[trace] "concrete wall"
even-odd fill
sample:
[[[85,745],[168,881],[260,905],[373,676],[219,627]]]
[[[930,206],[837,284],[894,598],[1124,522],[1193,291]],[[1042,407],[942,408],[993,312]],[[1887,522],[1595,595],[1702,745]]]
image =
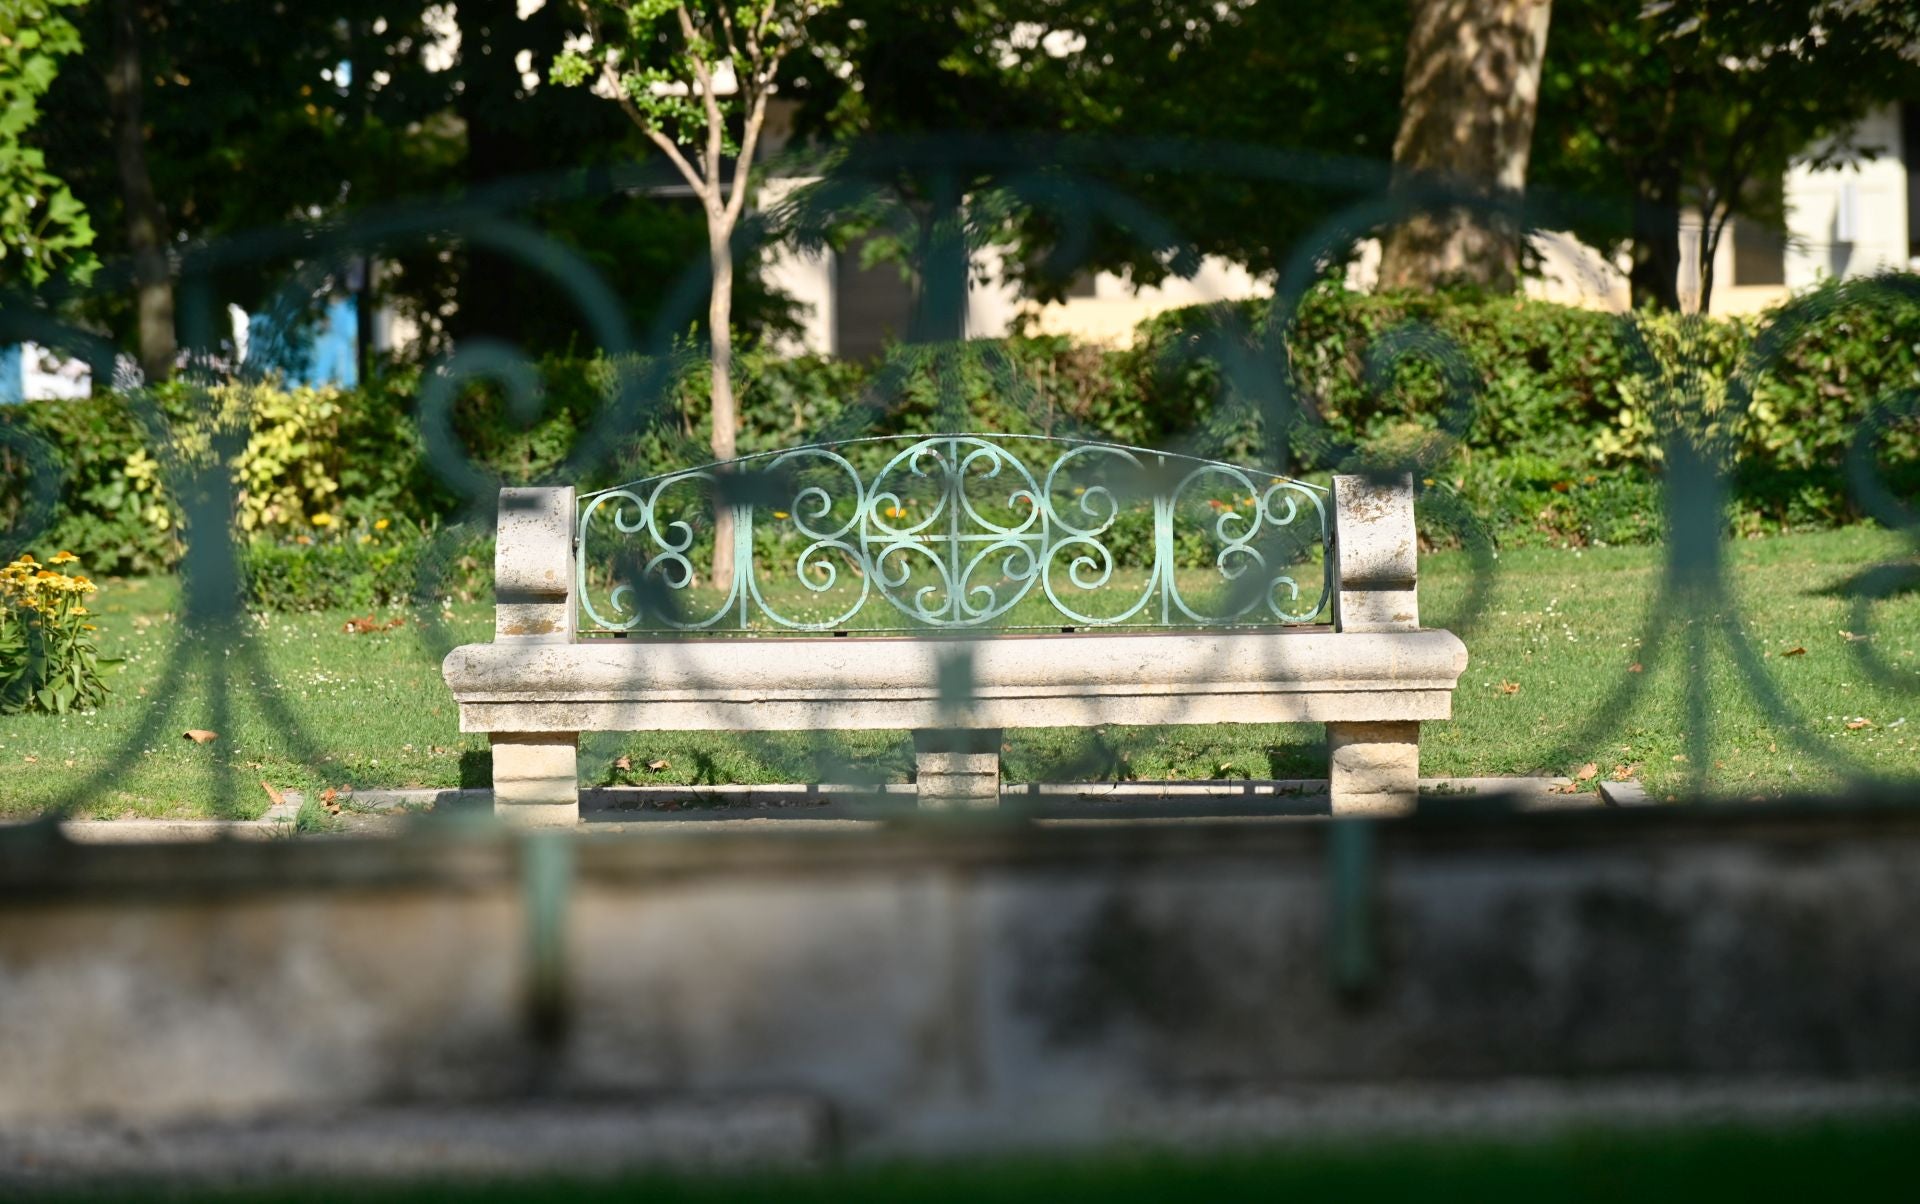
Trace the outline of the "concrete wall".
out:
[[[1608,1098],[1602,1116],[1632,1123],[1640,1099],[1695,1096],[1750,1107],[1782,1092],[1886,1090],[1911,1104],[1919,1065],[1920,814],[1705,816],[1672,810],[1378,824],[1369,871],[1336,881],[1331,846],[1363,829],[1311,821],[1039,828],[947,822],[875,832],[512,841],[497,835],[130,848],[5,841],[0,857],[0,1130],[216,1121],[406,1101],[447,1103],[527,1099],[816,1101],[836,1147],[855,1154],[1069,1145],[1200,1129],[1213,1137],[1284,1133],[1316,1116],[1373,1117],[1548,1086]],[[570,890],[539,870],[572,857]]]

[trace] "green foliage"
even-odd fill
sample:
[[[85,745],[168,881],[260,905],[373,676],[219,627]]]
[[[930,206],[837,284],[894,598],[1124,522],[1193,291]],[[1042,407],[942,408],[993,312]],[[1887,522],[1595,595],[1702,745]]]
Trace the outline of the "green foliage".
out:
[[[39,121],[41,100],[57,76],[60,58],[80,53],[83,39],[75,25],[56,10],[79,7],[85,0],[0,0],[0,271],[18,275],[36,286],[63,268],[83,280],[96,265],[89,249],[94,236],[89,216],[66,183],[47,168],[44,151],[23,141]]]
[[[98,590],[88,577],[64,570],[79,559],[65,550],[50,556],[45,568],[28,553],[0,569],[0,715],[35,711],[63,715],[76,710],[93,710],[103,703],[108,692],[100,671],[103,663],[94,642],[95,629],[84,601]]]
[[[1862,515],[1845,472],[1848,449],[1871,409],[1886,398],[1920,387],[1920,301],[1857,298],[1826,306],[1818,296],[1800,303],[1819,315],[1795,327],[1772,363],[1755,361],[1758,322],[1637,314],[1631,318],[1508,297],[1465,294],[1365,296],[1325,287],[1305,298],[1289,341],[1293,386],[1306,418],[1289,439],[1299,472],[1335,470],[1357,449],[1397,449],[1397,461],[1419,465],[1432,485],[1452,492],[1506,542],[1572,544],[1645,540],[1658,535],[1663,440],[1681,429],[1712,448],[1732,477],[1737,529],[1748,531],[1833,525]],[[1152,373],[1156,412],[1205,414],[1236,400],[1206,337],[1216,329],[1260,330],[1267,317],[1264,303],[1169,312],[1143,325],[1136,346],[1119,356]],[[1460,354],[1471,391],[1471,422],[1449,434],[1446,420],[1457,401],[1434,354],[1389,355],[1411,329],[1426,332]],[[1879,448],[1880,470],[1897,495],[1909,496],[1920,481],[1920,440],[1911,423],[1890,427]],[[1735,385],[1750,394],[1751,404],[1727,410]],[[1455,537],[1437,526],[1427,532],[1436,539]],[[1653,356],[1651,376],[1636,343]]]
[[[208,393],[174,381],[149,394],[154,430],[125,398],[105,393],[83,400],[28,403],[0,410],[0,428],[15,427],[53,449],[51,467],[60,477],[48,538],[79,553],[102,573],[149,572],[171,567],[180,556],[179,516],[170,488],[180,470],[206,462],[217,430],[242,431],[241,449],[224,468],[239,488],[233,521],[240,537],[287,538],[385,518],[418,522],[451,510],[451,499],[428,470],[411,414],[413,377],[402,377],[347,394],[335,389],[218,388]],[[23,486],[29,466],[18,456],[0,461],[9,483]]]
[[[254,539],[244,546],[240,565],[248,606],[263,611],[351,610],[366,611],[413,602],[422,586],[432,587],[436,597],[470,599],[483,591],[490,577],[492,550],[488,542],[381,519],[317,538],[304,535],[280,539]],[[429,565],[439,571],[422,574]]]
[[[636,123],[682,145],[704,143],[708,133],[708,98],[726,120],[736,119],[763,89],[761,77],[802,40],[807,22],[838,5],[839,0],[685,0],[641,0],[621,3],[581,0],[579,6],[588,23],[589,41],[556,56],[550,74],[551,82],[570,87],[606,79]],[[744,85],[728,90],[709,86],[723,70]],[[738,153],[728,130],[721,130],[724,151]]]
[[[1856,436],[1876,404],[1920,389],[1920,301],[1822,293],[1799,303],[1808,314],[1761,363],[1753,321],[1608,314],[1524,300],[1466,294],[1367,296],[1324,287],[1305,298],[1289,340],[1292,392],[1304,416],[1285,439],[1288,470],[1312,478],[1364,459],[1410,464],[1421,472],[1423,533],[1437,545],[1488,532],[1509,546],[1637,543],[1660,537],[1666,441],[1682,432],[1709,444],[1731,479],[1735,531],[1817,528],[1857,520],[1862,512],[1846,468]],[[168,472],[208,457],[212,428],[225,424],[246,432],[226,470],[240,486],[234,520],[251,599],[261,607],[372,607],[411,596],[425,555],[448,570],[438,592],[457,596],[485,577],[486,553],[433,532],[492,513],[492,484],[566,480],[593,489],[708,461],[708,376],[692,358],[660,363],[556,357],[535,364],[528,413],[517,414],[497,381],[463,383],[449,405],[447,461],[437,463],[421,433],[422,373],[400,372],[357,390],[220,389],[207,396],[176,382],[153,394],[169,436],[157,440],[119,397],[36,403],[0,409],[0,431],[44,444],[60,477],[48,540],[112,574],[172,567],[181,552]],[[1170,312],[1143,324],[1132,347],[1114,351],[1047,337],[894,348],[870,364],[751,351],[740,358],[742,455],[810,442],[959,430],[1094,437],[1251,463],[1266,457],[1259,401],[1273,381],[1243,377],[1272,357],[1233,358],[1266,320],[1262,303]],[[1910,421],[1887,424],[1870,457],[1895,497],[1920,491],[1920,433]],[[0,524],[21,525],[27,465],[18,440],[0,439]],[[616,403],[621,414],[652,417],[603,442],[599,426]],[[852,453],[862,470],[878,468],[879,448]],[[1145,533],[1122,524],[1119,546]]]
[[[1920,61],[1913,49],[1920,31],[1911,4],[1854,3],[1849,0],[1668,0],[1640,5],[1606,0],[1555,0],[1542,79],[1530,183],[1552,186],[1587,203],[1556,216],[1592,245],[1617,248],[1633,240],[1635,303],[1674,308],[1680,209],[1693,206],[1707,219],[1701,262],[1710,263],[1724,223],[1734,212],[1779,229],[1785,221],[1779,183],[1793,162],[1811,153],[1826,161],[1845,161],[1858,152],[1853,128],[1874,106],[1909,97],[1920,84]]]
[[[800,58],[782,79],[782,94],[800,103],[795,125],[804,134],[932,140],[933,153],[917,165],[854,160],[850,180],[862,195],[876,182],[916,203],[940,195],[939,177],[957,166],[963,171],[969,222],[1013,247],[1004,266],[1033,295],[1056,298],[1079,273],[1111,269],[1151,283],[1193,266],[1201,254],[1220,254],[1259,272],[1272,272],[1335,212],[1386,183],[1381,164],[1395,137],[1408,22],[1406,0],[1350,0],[1335,4],[1226,4],[1193,0],[1028,0],[953,6],[901,4],[890,0],[850,0],[820,23],[820,42],[838,48],[850,69],[843,73]],[[973,154],[964,149],[1063,136],[1089,139],[1063,190],[1051,171],[1037,183],[1031,159]],[[1008,215],[979,214],[1003,184],[1027,201]],[[1152,216],[1105,203],[1106,192],[1148,201]],[[1224,153],[1222,144],[1285,150]]]

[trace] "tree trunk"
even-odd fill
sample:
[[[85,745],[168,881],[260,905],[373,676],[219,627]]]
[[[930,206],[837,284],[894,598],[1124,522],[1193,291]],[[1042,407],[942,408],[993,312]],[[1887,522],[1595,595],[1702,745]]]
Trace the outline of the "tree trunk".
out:
[[[1401,123],[1394,147],[1394,183],[1402,189],[1416,179],[1498,201],[1514,201],[1524,190],[1552,0],[1415,0],[1404,80]],[[1447,284],[1468,284],[1508,291],[1518,280],[1520,238],[1512,222],[1457,209],[1420,212],[1390,231],[1382,251],[1381,287],[1430,290]]]
[[[1679,309],[1678,280],[1681,264],[1679,210],[1681,173],[1677,164],[1660,164],[1638,173],[1633,213],[1632,262],[1629,279],[1632,307],[1674,311]]]
[[[520,103],[520,77],[514,61],[518,20],[515,0],[463,0],[455,6],[455,18],[461,40],[457,68],[461,84],[455,107],[465,127],[464,177],[469,193],[525,172],[529,153],[514,124],[516,106]],[[458,283],[458,307],[451,325],[459,337],[485,336],[516,344],[525,336],[525,300],[531,281],[520,262],[484,247],[467,246]]]
[[[712,280],[709,311],[711,374],[711,449],[716,461],[726,461],[735,457],[737,414],[731,376],[732,349],[730,320],[734,269],[729,226],[721,216],[709,211],[710,257]],[[734,543],[735,524],[728,491],[723,489],[715,497],[715,544],[712,582],[723,591],[729,587],[735,571]]]
[[[113,57],[105,79],[113,125],[116,160],[127,226],[128,245],[135,274],[137,337],[140,361],[147,382],[156,383],[170,376],[176,357],[174,296],[166,250],[169,238],[165,213],[157,199],[147,163],[142,107],[142,58],[139,38],[140,20],[134,0],[112,0]]]

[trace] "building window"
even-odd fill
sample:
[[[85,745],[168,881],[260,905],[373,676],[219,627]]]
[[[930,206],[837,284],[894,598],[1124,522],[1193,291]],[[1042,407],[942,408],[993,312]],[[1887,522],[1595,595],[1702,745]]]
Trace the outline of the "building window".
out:
[[[1735,215],[1726,233],[1733,241],[1733,268],[1732,283],[1736,286],[1777,286],[1785,284],[1785,244],[1783,236],[1778,232]]]
[[[889,342],[905,338],[913,310],[914,290],[911,282],[903,276],[900,265],[890,261],[862,267],[862,245],[856,244],[834,256],[833,353],[843,359],[865,360],[881,354]]]

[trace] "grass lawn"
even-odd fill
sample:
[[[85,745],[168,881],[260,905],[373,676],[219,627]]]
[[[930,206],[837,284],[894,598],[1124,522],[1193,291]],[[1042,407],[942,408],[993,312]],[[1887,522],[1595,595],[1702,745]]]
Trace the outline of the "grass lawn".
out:
[[[1877,605],[1870,639],[1857,639],[1846,582],[1872,565],[1906,553],[1898,536],[1872,528],[1732,543],[1727,550],[1734,614],[1720,617],[1660,596],[1664,550],[1655,547],[1502,553],[1472,623],[1465,614],[1477,575],[1465,554],[1439,553],[1423,558],[1422,617],[1461,632],[1473,657],[1456,696],[1454,722],[1429,725],[1423,736],[1423,772],[1433,777],[1574,772],[1591,761],[1600,776],[1634,776],[1658,796],[1682,792],[1697,769],[1713,793],[1741,797],[1829,789],[1844,771],[1920,779],[1920,591]],[[270,804],[266,788],[486,785],[485,739],[461,734],[438,664],[446,646],[489,638],[491,611],[473,604],[372,634],[348,634],[345,613],[254,616],[232,638],[190,637],[176,615],[173,581],[110,581],[96,600],[104,654],[126,658],[111,674],[114,697],[94,715],[0,717],[0,815],[23,817],[69,801],[79,816],[256,816]],[[1220,727],[1009,732],[1005,770],[1008,781],[1324,777],[1325,755],[1318,727]],[[862,776],[904,781],[913,761],[906,733],[781,734],[757,737],[610,733],[583,738],[581,775],[588,784],[845,781]],[[1687,758],[1689,635],[1704,633],[1708,765]],[[1657,604],[1675,620],[1657,651],[1638,642]],[[1743,668],[1722,636],[1728,620],[1752,652]],[[1875,680],[1861,657],[1874,654],[1904,678]],[[182,739],[188,728],[219,732],[208,745]],[[664,760],[661,770],[615,771],[623,754],[637,767]]]

